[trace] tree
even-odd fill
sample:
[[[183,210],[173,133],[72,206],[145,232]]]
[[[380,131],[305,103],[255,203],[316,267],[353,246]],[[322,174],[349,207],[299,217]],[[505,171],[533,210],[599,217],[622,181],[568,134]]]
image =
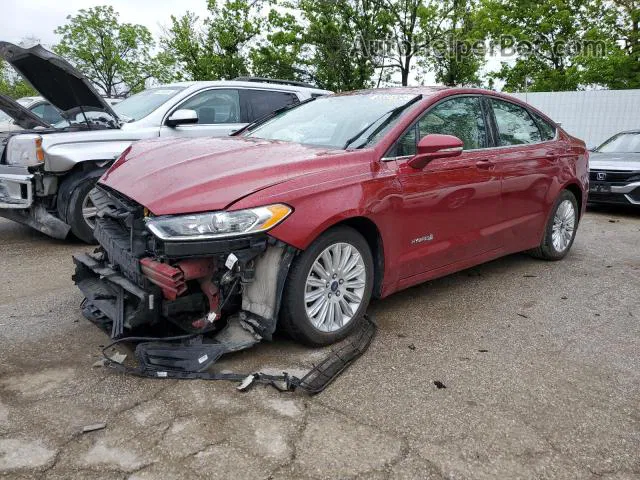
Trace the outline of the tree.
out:
[[[181,17],[171,17],[171,26],[167,31],[161,41],[166,53],[176,59],[181,74],[186,78],[193,80],[229,79],[249,74],[249,66],[246,58],[249,50],[248,45],[260,32],[264,20],[256,15],[261,3],[259,0],[231,0],[219,3],[215,0],[208,0],[209,15],[200,26],[198,17],[189,11]]]
[[[376,68],[381,68],[385,50],[377,47],[376,40],[388,37],[390,18],[384,6],[375,0],[299,0],[298,5],[307,24],[306,33],[302,36],[309,49],[308,66],[316,83],[324,88],[338,91],[359,89],[371,86]]]
[[[249,54],[251,62],[252,73],[257,76],[290,80],[308,80],[312,78],[308,68],[308,64],[303,57],[305,49],[305,28],[295,16],[289,11],[280,11],[276,9],[271,9],[264,24],[267,34],[265,38],[258,41],[256,46],[252,47]]]
[[[8,63],[3,60],[0,60],[0,94],[5,95],[11,98],[16,99],[28,96],[35,96],[39,93],[15,71]],[[26,36],[18,44],[23,48],[27,48],[40,43],[40,39],[33,36]]]
[[[508,91],[528,90],[535,91],[552,91],[575,90],[581,87],[581,73],[577,60],[577,51],[575,47],[584,36],[584,26],[589,22],[585,14],[589,0],[549,0],[542,2],[535,0],[484,0],[480,15],[482,25],[493,38],[495,42],[512,51],[519,50],[514,64],[503,63],[502,68],[492,76],[505,82],[504,89]]]
[[[448,86],[472,85],[476,86],[481,83],[478,74],[480,69],[485,62],[486,51],[484,46],[485,34],[479,27],[477,22],[478,4],[477,0],[445,0],[440,3],[440,11],[447,15],[445,22],[436,24],[435,28],[424,27],[427,31],[431,30],[431,53],[420,62],[425,68],[432,67],[435,71],[436,81]]]
[[[591,46],[603,46],[599,51],[595,51],[591,48],[582,50],[578,57],[578,62],[584,71],[582,75],[584,84],[616,89],[640,88],[640,3],[636,0],[599,0],[593,2],[589,7],[590,23],[584,37],[586,42],[590,42]]]
[[[168,81],[172,77],[171,66],[171,59],[164,56],[152,56],[151,52],[155,44],[148,29],[141,25],[122,23],[118,20],[118,13],[110,6],[99,6],[88,9],[82,9],[74,16],[67,16],[68,22],[54,31],[62,37],[60,43],[54,47],[54,51],[67,59],[91,81],[107,97],[125,96],[144,89],[147,80],[154,78],[162,82]]]

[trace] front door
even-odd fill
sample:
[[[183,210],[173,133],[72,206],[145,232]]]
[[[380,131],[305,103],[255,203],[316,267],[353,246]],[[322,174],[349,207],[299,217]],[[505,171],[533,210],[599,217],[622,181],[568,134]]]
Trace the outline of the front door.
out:
[[[489,157],[489,132],[486,113],[480,98],[476,96],[460,96],[444,100],[427,111],[410,130],[401,137],[387,157],[394,157],[397,164],[397,173],[403,189],[401,214],[403,228],[398,233],[402,238],[403,250],[401,262],[401,278],[406,278],[467,260],[487,252],[500,249],[501,245],[495,228],[499,222],[501,186]],[[422,170],[413,169],[406,163],[416,152],[417,142],[426,135],[435,133],[453,135],[463,140],[464,150],[460,157],[434,160]]]

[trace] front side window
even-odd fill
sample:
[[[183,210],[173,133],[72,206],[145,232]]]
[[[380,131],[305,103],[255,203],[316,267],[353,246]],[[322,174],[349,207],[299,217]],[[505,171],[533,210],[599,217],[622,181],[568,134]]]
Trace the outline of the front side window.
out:
[[[388,156],[393,157],[411,156],[417,153],[416,146],[420,139],[430,134],[443,134],[450,135],[460,138],[463,142],[464,150],[473,150],[487,147],[487,129],[479,97],[459,97],[444,101],[432,108],[408,131],[400,138]]]
[[[499,146],[504,146],[528,144],[539,142],[541,141],[541,135],[537,125],[527,110],[517,105],[504,101],[491,99],[491,102],[498,131],[498,136]]]
[[[225,124],[240,123],[240,109],[239,92],[235,89],[211,89],[197,94],[187,100],[178,107],[178,109],[188,109],[195,110],[198,115],[198,124]]]
[[[299,103],[298,97],[294,93],[288,92],[282,92],[266,90],[261,90],[249,89],[244,92],[248,101],[249,109],[249,121],[251,122],[264,117],[274,111],[283,107]]]
[[[184,87],[178,86],[164,86],[166,87],[151,88],[138,93],[112,106],[112,108],[121,120],[126,121],[136,121],[145,117],[184,89]]]

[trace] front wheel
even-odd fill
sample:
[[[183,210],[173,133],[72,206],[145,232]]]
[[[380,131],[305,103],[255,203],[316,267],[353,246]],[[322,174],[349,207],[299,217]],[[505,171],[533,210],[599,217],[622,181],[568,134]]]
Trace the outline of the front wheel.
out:
[[[327,231],[312,243],[294,262],[290,270],[283,297],[280,325],[293,339],[310,346],[322,346],[332,344],[345,338],[357,325],[362,319],[370,301],[373,284],[373,257],[366,240],[355,229],[340,226]]]
[[[578,225],[578,208],[575,196],[569,190],[563,190],[555,203],[552,215],[546,227],[544,236],[541,244],[538,248],[534,249],[529,252],[533,257],[554,261],[563,259],[567,254],[573,245]]]
[[[100,175],[88,177],[73,181],[70,189],[71,193],[67,204],[58,206],[64,211],[66,222],[71,228],[73,235],[86,243],[92,244],[96,243],[93,233],[97,215],[97,209],[93,204],[89,196],[90,192],[94,187]]]

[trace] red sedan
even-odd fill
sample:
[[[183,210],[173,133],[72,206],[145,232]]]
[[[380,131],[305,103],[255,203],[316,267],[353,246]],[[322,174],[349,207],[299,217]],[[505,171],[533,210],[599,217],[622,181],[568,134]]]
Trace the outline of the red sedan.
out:
[[[76,256],[76,282],[85,295],[84,312],[91,320],[108,327],[115,338],[145,325],[169,322],[189,332],[215,331],[236,320],[258,338],[269,338],[278,325],[303,344],[326,345],[344,338],[361,320],[372,296],[385,297],[401,289],[513,253],[527,250],[540,259],[560,260],[569,252],[587,202],[588,182],[588,153],[583,142],[569,135],[543,114],[513,98],[490,91],[425,87],[361,91],[324,97],[278,111],[229,138],[142,141],[135,144],[121,156],[99,182],[91,197],[99,212],[95,235],[102,247],[94,254]]]

